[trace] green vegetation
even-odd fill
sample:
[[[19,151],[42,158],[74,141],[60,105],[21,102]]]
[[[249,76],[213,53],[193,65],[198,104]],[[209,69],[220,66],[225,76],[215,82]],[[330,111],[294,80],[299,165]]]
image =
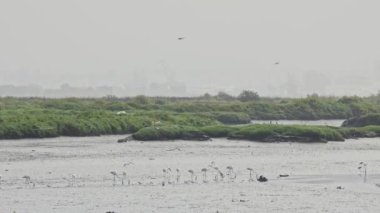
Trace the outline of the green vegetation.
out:
[[[118,98],[110,96],[103,98],[75,98],[55,99],[33,98],[0,98],[0,139],[35,138],[66,136],[84,136],[134,133],[135,137],[145,140],[188,138],[204,139],[203,136],[214,137],[225,137],[241,139],[270,141],[275,140],[317,141],[332,140],[341,140],[348,137],[369,136],[378,134],[377,127],[347,128],[348,127],[360,127],[368,125],[380,125],[380,105],[380,95],[362,98],[356,97],[319,97],[315,95],[299,99],[260,97],[255,91],[244,91],[237,97],[221,92],[214,96],[207,94],[201,97],[189,98],[152,97],[139,96],[130,98]],[[348,120],[344,128],[318,127],[266,125],[254,125],[228,126],[234,124],[249,124],[250,120],[259,119],[267,120],[288,119],[310,120],[323,119],[345,119],[358,116],[362,117]]]
[[[208,139],[204,135],[202,131],[195,127],[171,125],[171,126],[150,127],[146,127],[141,129],[135,133],[133,134],[133,138],[137,140],[147,141],[156,140],[173,140],[177,139],[190,140],[199,140]]]
[[[364,126],[366,127],[352,128],[344,128],[344,127],[339,129],[340,133],[346,138],[366,138],[366,137],[370,138],[375,137],[379,137],[380,135],[380,126]]]
[[[341,134],[336,128],[324,126],[313,126],[291,125],[251,125],[247,126],[244,126],[232,133],[231,137],[241,139],[251,140],[258,141],[288,141],[311,142],[315,142],[338,141],[344,141],[344,138]]]
[[[212,138],[217,138],[228,137],[232,135],[232,133],[238,129],[239,128],[235,126],[217,125],[215,126],[210,126],[202,127],[201,130],[204,134]]]
[[[164,112],[137,112],[118,115],[110,111],[101,111],[97,110],[87,111],[59,110],[30,110],[21,109],[17,110],[0,110],[0,139],[36,138],[64,136],[91,136],[111,134],[123,134],[132,133],[144,127],[155,125],[159,122],[159,125],[171,124],[175,123],[180,125],[199,126],[203,126],[219,124],[219,122],[210,117],[185,113],[180,114]]]
[[[237,98],[239,98],[237,99],[243,102],[252,101],[256,101],[260,99],[260,98],[257,92],[256,92],[245,90],[241,92]]]
[[[199,128],[184,126],[175,126],[149,127],[143,128],[133,134],[133,137],[138,140],[161,140],[190,139],[192,140],[200,138],[205,138],[226,137],[234,139],[243,139],[247,140],[268,142],[277,141],[288,141],[311,142],[342,141],[344,140],[344,138],[337,128],[322,126],[276,125],[273,125],[255,124],[257,125],[233,126],[225,126],[221,125],[217,126],[211,126]]]
[[[365,115],[357,117],[352,118],[345,121],[342,125],[342,126],[347,127],[362,127],[372,125],[380,125],[380,114],[367,114],[369,115]]]
[[[224,124],[247,124],[251,122],[251,120],[248,114],[244,113],[232,112],[219,112],[215,113],[210,113],[212,114],[207,116],[212,117],[220,122]]]
[[[220,93],[215,96],[205,96],[194,98],[175,98],[138,96],[133,98],[120,98],[110,97],[95,99],[79,99],[75,98],[55,99],[31,98],[0,98],[0,110],[37,109],[55,110],[90,111],[94,110],[107,111],[124,111],[128,112],[145,111],[160,111],[182,113],[194,113],[198,114],[205,113],[237,113],[247,115],[251,119],[276,120],[280,119],[301,120],[336,119],[344,119],[364,115],[371,113],[380,113],[380,104],[374,103],[373,99],[353,97],[346,97],[340,98],[311,96],[306,98],[296,99],[265,98],[261,97],[247,101],[240,101],[238,97],[234,97],[224,93]]]

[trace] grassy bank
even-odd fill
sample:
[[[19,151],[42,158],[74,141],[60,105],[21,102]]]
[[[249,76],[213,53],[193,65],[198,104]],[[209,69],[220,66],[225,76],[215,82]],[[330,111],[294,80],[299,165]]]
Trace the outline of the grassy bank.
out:
[[[370,125],[372,126],[358,127],[343,127],[339,129],[340,133],[346,138],[367,138],[380,137],[380,126],[376,126]]]
[[[184,126],[172,126],[150,127],[143,128],[133,134],[133,138],[137,140],[149,141],[154,140],[172,140],[179,139],[186,140],[188,139],[193,140],[199,138],[211,138],[224,137],[234,139],[241,139],[254,141],[273,142],[277,141],[308,142],[344,141],[344,138],[338,128],[322,126],[311,126],[289,125],[276,125],[254,124],[256,125],[234,126],[227,126],[223,125],[203,127],[199,128]]]
[[[251,140],[307,140],[314,141],[337,140],[354,135],[372,135],[373,131],[362,129],[343,128],[338,130],[330,128],[295,126],[286,127],[266,125],[232,126],[227,126],[234,124],[249,124],[251,119],[297,119],[304,120],[327,119],[340,119],[380,112],[380,105],[372,99],[368,100],[355,97],[332,98],[322,97],[311,97],[299,99],[260,98],[256,97],[254,100],[238,99],[233,97],[215,96],[205,96],[193,98],[174,98],[137,96],[132,98],[119,98],[111,97],[91,99],[66,98],[62,99],[24,98],[0,98],[0,139],[37,138],[65,136],[87,136],[135,133],[136,138],[144,140],[188,138],[202,138],[202,136],[215,137],[226,137]],[[351,123],[363,123],[362,120],[371,120],[367,124],[376,124],[370,119],[361,117],[359,121],[352,122],[346,127],[355,126]],[[375,120],[380,120],[377,116]],[[156,129],[159,125],[160,129]]]
[[[0,98],[0,110],[30,109],[53,110],[76,111],[87,111],[91,110],[106,111],[125,111],[129,112],[142,111],[161,111],[177,113],[193,113],[200,114],[204,113],[208,114],[219,113],[219,120],[223,121],[225,119],[234,123],[233,119],[246,120],[249,116],[249,119],[278,120],[282,119],[295,120],[341,119],[345,119],[373,113],[380,113],[380,103],[375,103],[364,98],[350,97],[311,97],[295,99],[283,98],[262,98],[251,101],[240,101],[234,98],[226,100],[217,96],[213,96],[190,98],[176,98],[154,97],[137,96],[133,98],[118,98],[110,97],[106,98],[88,99],[71,98],[59,99],[25,98]],[[229,113],[228,118],[222,113]]]
[[[348,119],[347,120],[343,122],[342,126],[345,127],[363,127],[373,125],[380,125],[380,113],[376,113],[376,114],[371,113],[371,114],[364,115]]]
[[[119,115],[114,112],[97,110],[85,111],[61,110],[30,110],[21,109],[17,110],[0,110],[0,139],[38,138],[64,136],[92,136],[114,134],[125,134],[135,132],[142,128],[152,126],[157,124],[164,125],[175,124],[191,126],[203,126],[219,124],[221,123],[211,117],[186,113],[179,114],[175,113],[159,112],[139,112],[123,114]]]

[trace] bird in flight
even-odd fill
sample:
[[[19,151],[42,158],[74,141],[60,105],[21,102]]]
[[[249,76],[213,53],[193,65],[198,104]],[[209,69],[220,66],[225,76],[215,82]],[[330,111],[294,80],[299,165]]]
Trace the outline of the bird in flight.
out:
[[[279,65],[281,63],[278,61],[273,64],[275,65]]]
[[[182,40],[186,38],[184,37],[178,37],[178,40]]]

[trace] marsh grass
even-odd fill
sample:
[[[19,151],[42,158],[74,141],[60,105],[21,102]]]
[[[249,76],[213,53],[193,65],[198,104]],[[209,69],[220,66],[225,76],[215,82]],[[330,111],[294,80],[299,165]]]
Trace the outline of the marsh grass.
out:
[[[342,140],[342,138],[378,135],[380,131],[377,127],[343,128],[291,126],[285,127],[275,125],[269,126],[264,125],[258,126],[249,125],[241,126],[228,126],[232,124],[249,124],[251,119],[340,119],[355,116],[369,115],[358,118],[356,123],[362,123],[359,126],[380,124],[380,115],[374,115],[369,113],[380,113],[380,106],[369,100],[355,97],[332,98],[324,97],[310,97],[298,99],[261,98],[253,101],[242,102],[235,98],[222,99],[213,96],[190,98],[151,97],[140,96],[132,98],[73,98],[55,99],[33,98],[0,98],[0,139],[39,138],[66,136],[93,136],[115,134],[127,134],[134,133],[135,138],[146,140],[179,139],[204,139],[204,135],[211,137],[226,137],[251,140],[267,140],[282,136],[297,137],[303,137],[315,140]],[[118,115],[119,111],[126,112]]]
[[[347,120],[343,122],[342,126],[345,127],[363,127],[373,125],[380,125],[380,114],[378,113],[373,113],[365,115],[364,115],[348,119]]]
[[[168,140],[185,139],[195,140],[203,135],[213,138],[220,137],[224,137],[236,139],[241,139],[255,141],[272,141],[269,139],[281,139],[279,138],[289,139],[286,141],[312,142],[335,141],[344,141],[344,136],[340,133],[338,128],[319,126],[284,125],[276,125],[254,124],[256,125],[234,126],[223,126],[223,125],[203,127],[199,128],[193,127],[172,125],[174,126],[163,126],[159,128],[151,127],[142,128],[132,135],[137,140]]]

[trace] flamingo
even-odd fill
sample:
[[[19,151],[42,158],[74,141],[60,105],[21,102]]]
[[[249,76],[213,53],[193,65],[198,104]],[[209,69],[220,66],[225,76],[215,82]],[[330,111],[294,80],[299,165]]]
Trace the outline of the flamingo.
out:
[[[195,175],[193,170],[188,170],[188,171],[190,174],[191,183],[194,183],[197,179],[196,175]]]
[[[225,177],[224,173],[222,173],[218,168],[218,174],[221,178],[222,182],[224,179],[224,175]]]
[[[236,175],[233,171],[233,167],[232,166],[228,166],[226,167],[227,169],[228,170],[226,175],[228,176],[229,180],[233,180],[236,179]]]
[[[124,185],[124,181],[127,179],[127,175],[125,171],[122,173],[122,185]]]
[[[26,185],[30,185],[30,183],[33,183],[32,187],[33,185],[33,189],[35,187],[35,183],[31,181],[31,180],[30,176],[24,175],[26,176],[21,177],[25,179],[25,183]]]
[[[176,177],[176,181],[178,185],[180,181],[180,171],[177,167],[176,172],[177,172]]]
[[[205,168],[204,167],[201,171],[203,172],[203,182],[206,183],[207,183],[207,171],[209,171]]]
[[[25,184],[29,185],[31,183],[31,179],[30,176],[24,175],[26,176],[21,177],[25,179]]]
[[[217,182],[219,181],[220,172],[218,168],[219,167],[213,167],[213,168],[215,171],[216,172],[214,177],[214,181]]]
[[[364,175],[363,178],[363,182],[366,183],[367,179],[367,163],[363,162],[360,162],[359,165],[358,170],[359,168],[359,171],[365,170],[363,171]]]
[[[172,176],[171,171],[171,169],[169,168],[167,168],[167,180],[168,184],[169,184],[173,183],[171,181],[171,174]]]
[[[116,183],[116,178],[118,175],[116,171],[112,171],[109,173],[113,175],[113,184],[115,187]]]
[[[163,171],[163,177],[162,186],[165,186],[167,175],[167,170],[165,169],[161,170]]]
[[[250,182],[254,181],[253,180],[252,173],[253,175],[254,170],[251,168],[247,168],[247,169],[250,173],[249,183]]]

